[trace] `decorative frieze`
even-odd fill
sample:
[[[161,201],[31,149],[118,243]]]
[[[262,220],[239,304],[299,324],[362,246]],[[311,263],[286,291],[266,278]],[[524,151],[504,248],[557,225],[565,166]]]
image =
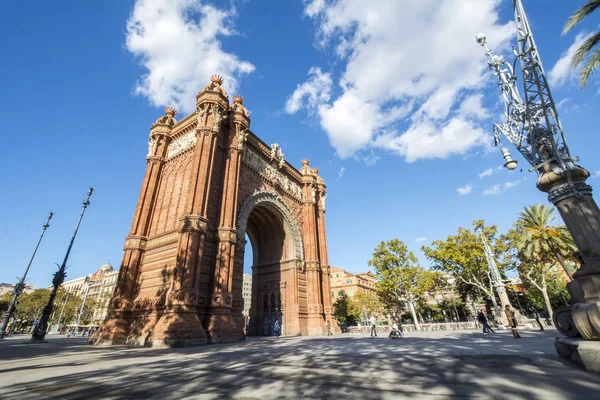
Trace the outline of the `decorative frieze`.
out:
[[[196,144],[196,132],[192,130],[187,133],[175,139],[169,144],[167,152],[167,158],[169,159],[175,156],[192,147]]]
[[[148,240],[145,247],[148,248],[152,247],[168,242],[177,240],[179,236],[179,232],[173,232],[168,234],[159,236]]]
[[[134,237],[132,238],[128,238],[126,239],[124,248],[127,249],[144,249],[147,245],[147,241],[145,237]]]
[[[301,200],[301,189],[300,185],[290,179],[285,175],[271,165],[267,160],[250,148],[247,148],[243,156],[243,162],[250,167],[258,172],[261,176],[275,185],[280,187],[298,200]]]
[[[198,216],[194,215],[188,215],[180,218],[181,224],[181,229],[180,227],[181,232],[186,232],[201,231],[203,232],[207,230],[207,221],[206,221]]]

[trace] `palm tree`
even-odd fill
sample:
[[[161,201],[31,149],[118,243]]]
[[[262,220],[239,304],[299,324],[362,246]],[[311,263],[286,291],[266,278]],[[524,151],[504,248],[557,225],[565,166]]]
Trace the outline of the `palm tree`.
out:
[[[592,51],[600,42],[600,30],[588,37],[582,45],[576,51],[571,60],[571,67],[575,69],[584,62],[583,67],[580,72],[580,85],[584,88],[587,84],[590,76],[594,71],[600,67],[600,49],[596,49],[593,53]],[[599,7],[600,7],[600,0],[588,0],[585,4],[572,15],[568,19],[563,29],[563,36],[571,30]]]
[[[523,212],[519,212],[519,221],[525,229],[525,234],[519,240],[517,247],[527,258],[541,260],[545,257],[541,255],[551,253],[571,280],[572,277],[568,270],[563,257],[566,254],[571,254],[577,250],[572,238],[566,227],[562,225],[550,226],[555,218],[552,214],[554,211],[554,207],[540,204],[525,207]]]

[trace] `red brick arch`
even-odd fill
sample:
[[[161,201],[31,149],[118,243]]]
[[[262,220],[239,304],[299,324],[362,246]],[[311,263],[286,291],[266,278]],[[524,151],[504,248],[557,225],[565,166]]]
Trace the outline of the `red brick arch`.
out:
[[[91,339],[92,343],[125,343],[150,346],[185,346],[242,339],[244,326],[242,288],[245,235],[251,222],[254,239],[262,244],[262,252],[269,255],[270,261],[256,264],[256,294],[268,294],[269,302],[285,310],[285,334],[322,334],[332,317],[325,226],[325,185],[317,170],[310,167],[307,159],[298,170],[285,160],[283,149],[277,144],[267,145],[249,130],[250,119],[241,96],[234,96],[231,105],[220,76],[213,76],[210,83],[197,96],[196,111],[179,121],[175,119],[176,111],[171,108],[151,126],[146,170],[130,233],[127,237],[117,285],[107,318]]]

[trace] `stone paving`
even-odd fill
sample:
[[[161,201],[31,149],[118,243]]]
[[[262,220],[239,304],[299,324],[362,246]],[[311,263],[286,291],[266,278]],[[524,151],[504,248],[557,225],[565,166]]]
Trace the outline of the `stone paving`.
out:
[[[0,342],[0,399],[188,399],[320,399],[339,398],[388,399],[409,398],[413,399],[464,398],[501,399],[600,399],[600,375],[587,372],[557,357],[553,345],[557,332],[553,330],[524,332],[522,340],[514,340],[508,331],[483,336],[479,331],[456,331],[409,333],[404,339],[374,338],[359,336],[260,338],[248,338],[246,342],[179,349],[151,349],[124,347],[97,347],[86,345],[83,338],[49,337],[48,343],[33,345],[27,343],[27,337],[14,337]]]

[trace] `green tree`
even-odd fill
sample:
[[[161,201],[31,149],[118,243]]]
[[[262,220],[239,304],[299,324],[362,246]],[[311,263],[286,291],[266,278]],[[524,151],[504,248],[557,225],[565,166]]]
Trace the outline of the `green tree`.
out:
[[[354,296],[352,300],[361,314],[364,309],[367,315],[373,315],[377,318],[382,315],[383,315],[385,311],[385,307],[383,303],[375,293],[359,291]]]
[[[450,235],[444,240],[437,240],[432,242],[431,246],[422,246],[422,250],[427,258],[432,262],[432,266],[435,270],[447,272],[455,277],[458,281],[456,288],[464,297],[468,295],[475,299],[480,292],[491,300],[495,308],[499,309],[497,303],[489,273],[489,269],[482,242],[476,231],[485,235],[491,247],[495,249],[496,260],[502,259],[501,248],[495,248],[497,230],[496,226],[486,227],[483,220],[475,220],[473,224],[473,231],[460,227],[455,235]],[[502,262],[497,262],[499,270],[502,274],[506,267]]]
[[[0,297],[0,314],[7,310],[11,302],[13,297],[13,293],[11,292],[7,292]]]
[[[589,36],[579,48],[575,52],[571,60],[571,66],[574,70],[583,64],[580,74],[580,85],[585,88],[592,73],[594,73],[600,66],[600,49],[596,49],[592,51],[600,42],[600,30]],[[565,35],[592,13],[600,6],[600,0],[588,0],[585,4],[569,17],[563,29],[563,35]]]
[[[37,289],[29,293],[23,293],[19,296],[16,311],[18,312],[19,318],[23,321],[32,322],[39,318],[44,308],[48,301],[50,294],[50,290],[46,289]]]
[[[339,290],[336,302],[333,304],[334,312],[334,317],[338,322],[340,324],[346,326],[355,323],[360,317],[360,313],[357,306],[352,300],[345,292],[344,290]]]
[[[541,204],[525,207],[523,211],[519,213],[519,222],[523,229],[515,244],[520,252],[525,258],[534,262],[541,262],[548,253],[552,254],[554,258],[561,266],[570,279],[573,278],[565,262],[564,257],[573,259],[573,254],[577,249],[567,228],[563,225],[550,226],[555,218],[552,214],[554,211],[554,207]]]
[[[424,269],[418,263],[416,256],[407,247],[403,242],[397,239],[393,239],[387,242],[382,242],[375,248],[372,258],[369,262],[369,266],[374,269],[377,281],[376,286],[378,294],[385,304],[391,304],[401,302],[405,302],[408,306],[410,312],[416,329],[420,329],[419,323],[416,312],[416,302],[422,294],[422,286],[418,283],[423,276]]]
[[[504,255],[504,261],[518,271],[521,278],[526,285],[527,291],[531,300],[535,302],[538,308],[545,308],[550,319],[552,318],[552,303],[550,295],[551,291],[558,294],[556,280],[565,281],[557,276],[560,268],[557,258],[553,250],[558,245],[547,245],[544,240],[531,239],[532,233],[527,227],[522,218],[514,223],[512,228],[503,235],[499,240],[507,250]],[[545,232],[548,237],[553,237],[554,234]]]

